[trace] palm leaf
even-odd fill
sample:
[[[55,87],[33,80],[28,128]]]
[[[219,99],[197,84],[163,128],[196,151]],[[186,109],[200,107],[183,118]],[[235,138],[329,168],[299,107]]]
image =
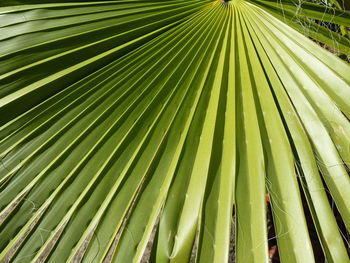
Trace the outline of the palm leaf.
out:
[[[230,238],[233,217],[235,213],[236,262],[269,262],[266,193],[270,196],[279,253],[282,262],[314,262],[315,258],[309,233],[310,224],[315,228],[327,262],[349,262],[348,247],[338,226],[343,223],[350,230],[350,181],[349,174],[350,152],[350,66],[311,40],[307,36],[330,46],[345,54],[349,54],[348,38],[322,28],[306,30],[293,19],[316,19],[349,27],[349,12],[336,9],[332,13],[321,5],[304,3],[300,12],[294,2],[252,1],[235,0],[230,2],[173,0],[169,1],[122,0],[117,1],[6,1],[0,9],[0,122],[0,252],[0,262],[140,262],[153,239],[150,262],[227,262],[230,254]],[[342,220],[336,219],[329,198],[335,203]],[[308,210],[313,222],[306,222]]]

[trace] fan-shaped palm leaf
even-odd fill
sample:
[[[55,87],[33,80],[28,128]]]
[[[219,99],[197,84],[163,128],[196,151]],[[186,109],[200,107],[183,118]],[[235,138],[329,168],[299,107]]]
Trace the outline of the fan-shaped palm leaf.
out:
[[[332,32],[315,23],[315,19],[338,24],[345,32],[350,24],[348,12],[311,3],[297,4],[293,1],[276,2],[267,0],[201,1],[176,0],[170,1],[121,0],[117,1],[83,1],[71,3],[64,1],[9,1],[0,10],[0,118],[2,126],[0,130],[0,252],[0,262],[140,262],[150,237],[155,234],[150,262],[189,262],[192,257],[199,262],[228,262],[233,205],[236,217],[236,262],[269,262],[265,192],[270,196],[281,262],[315,262],[304,209],[309,210],[327,262],[349,262],[345,244],[327,196],[326,191],[334,202],[346,227],[350,229],[350,122],[350,66],[306,37],[302,33],[348,56],[350,48],[347,36]]]

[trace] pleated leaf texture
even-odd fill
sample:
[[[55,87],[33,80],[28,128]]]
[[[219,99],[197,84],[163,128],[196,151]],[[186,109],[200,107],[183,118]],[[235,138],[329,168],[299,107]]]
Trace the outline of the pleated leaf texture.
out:
[[[349,39],[350,13],[343,10],[306,2],[258,0],[207,1],[197,0],[182,0],[54,1],[3,1],[0,15],[0,262],[139,262],[149,256],[149,262],[193,262],[224,263],[235,253],[236,262],[269,262],[266,194],[270,199],[279,255],[281,262],[320,263],[314,252],[310,235],[310,224],[317,232],[316,238],[328,263],[350,263],[346,233],[340,230],[340,223],[350,230],[350,65],[314,42],[322,43],[346,56],[350,55]],[[337,34],[315,22],[322,21],[340,25],[343,34]]]

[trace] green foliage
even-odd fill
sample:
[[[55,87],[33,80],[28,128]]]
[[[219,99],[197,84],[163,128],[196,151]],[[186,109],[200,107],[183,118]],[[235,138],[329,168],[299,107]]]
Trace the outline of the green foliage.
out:
[[[236,262],[269,262],[265,193],[270,196],[280,259],[284,262],[315,262],[304,208],[309,211],[327,262],[350,262],[327,192],[338,209],[346,228],[350,230],[350,66],[313,41],[324,43],[336,52],[350,56],[349,36],[330,31],[314,22],[322,21],[338,24],[346,31],[350,24],[349,12],[312,3],[278,2],[266,0],[198,1],[180,0],[165,1],[131,0],[107,1],[5,1],[0,9],[0,230],[0,262],[140,262],[151,236],[155,234],[150,262],[210,262],[228,262],[233,214],[235,214]]]

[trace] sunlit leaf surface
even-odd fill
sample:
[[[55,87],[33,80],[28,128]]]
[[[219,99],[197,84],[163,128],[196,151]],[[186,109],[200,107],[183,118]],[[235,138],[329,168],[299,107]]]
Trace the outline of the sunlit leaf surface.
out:
[[[280,261],[310,263],[315,260],[307,222],[307,210],[327,262],[349,262],[348,246],[339,229],[339,223],[350,229],[350,68],[348,64],[314,42],[322,42],[346,56],[350,53],[349,38],[316,25],[315,20],[336,23],[344,30],[350,25],[350,13],[339,9],[330,9],[317,4],[305,3],[301,6],[290,0],[279,3],[267,0],[197,1],[182,0],[162,1],[151,0],[87,1],[5,1],[0,10],[0,121],[0,262],[139,262],[145,254],[150,253],[150,262],[227,262],[230,255],[231,226],[235,227],[235,256],[237,262],[269,262],[267,225],[266,193],[271,203]],[[153,248],[145,248],[154,235]],[[337,221],[333,211],[336,207],[340,215]],[[309,21],[309,27],[303,26],[303,21]]]

